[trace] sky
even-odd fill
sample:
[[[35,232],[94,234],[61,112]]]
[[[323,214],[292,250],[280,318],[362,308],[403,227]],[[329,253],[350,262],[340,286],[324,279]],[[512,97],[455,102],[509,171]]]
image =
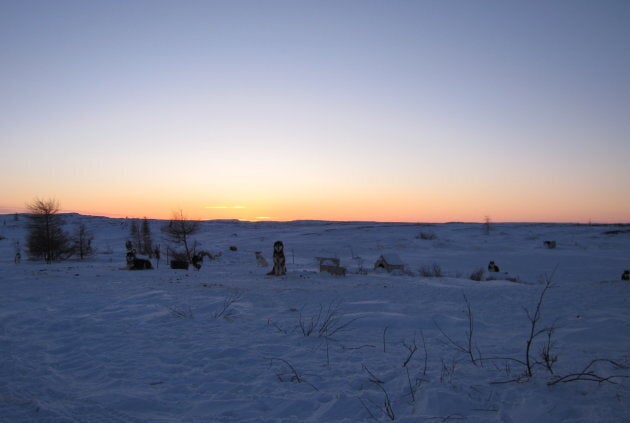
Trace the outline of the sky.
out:
[[[278,1],[0,0],[0,214],[21,211],[36,198],[56,198],[64,211],[106,216],[166,218],[179,211],[194,219],[289,220],[305,219],[422,222],[473,221],[630,222],[630,1],[616,1],[406,1],[362,0]]]

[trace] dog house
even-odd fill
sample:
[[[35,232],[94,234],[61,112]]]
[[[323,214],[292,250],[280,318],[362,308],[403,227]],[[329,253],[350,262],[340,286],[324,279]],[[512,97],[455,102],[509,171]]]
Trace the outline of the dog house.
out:
[[[315,258],[319,261],[319,266],[320,272],[326,272],[336,276],[345,276],[346,272],[345,268],[340,266],[340,259],[336,258],[319,257]]]
[[[374,270],[381,268],[386,270],[390,272],[397,270],[404,270],[405,265],[398,255],[394,253],[389,253],[387,254],[382,254],[377,260],[374,265]]]

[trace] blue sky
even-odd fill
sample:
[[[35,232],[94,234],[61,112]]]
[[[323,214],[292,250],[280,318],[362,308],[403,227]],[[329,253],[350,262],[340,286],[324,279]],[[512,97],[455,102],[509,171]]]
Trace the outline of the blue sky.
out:
[[[199,218],[444,221],[482,219],[552,221],[630,221],[630,118],[630,1],[101,1],[4,1],[0,3],[0,135],[4,153],[0,159],[0,178],[16,182],[0,187],[0,207],[7,211],[21,208],[34,197],[56,197],[64,208],[87,213],[163,217],[180,208]]]

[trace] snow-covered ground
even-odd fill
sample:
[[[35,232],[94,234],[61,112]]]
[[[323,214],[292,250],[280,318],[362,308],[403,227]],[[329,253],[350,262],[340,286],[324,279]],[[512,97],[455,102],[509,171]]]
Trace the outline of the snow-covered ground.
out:
[[[163,259],[156,270],[134,271],[125,270],[125,246],[130,220],[67,215],[68,228],[82,221],[94,234],[95,257],[46,265],[24,259],[14,264],[14,242],[25,244],[25,217],[0,216],[0,323],[0,422],[341,422],[370,421],[425,422],[617,422],[630,421],[630,282],[619,280],[624,269],[630,269],[630,226],[553,224],[495,224],[488,236],[479,224],[448,224],[426,225],[371,223],[299,222],[281,223],[203,222],[201,232],[194,237],[204,249],[223,254],[215,261],[206,259],[200,271],[172,270]],[[542,363],[541,353],[549,338],[546,331],[535,337],[530,353],[533,376],[526,377],[526,348],[537,303],[548,279],[553,283],[543,298],[536,330],[554,327],[551,337],[552,374]],[[269,263],[275,240],[284,241],[288,275],[279,277],[265,275],[270,268],[258,267],[254,252],[261,251]],[[337,257],[349,271],[344,278],[320,273],[315,257]],[[407,266],[404,272],[373,271],[373,263],[384,253],[397,255]],[[472,281],[470,275],[493,260],[502,268],[493,280]],[[166,248],[159,229],[163,222],[151,221],[154,240]],[[545,239],[557,241],[556,249],[544,248]],[[421,276],[432,270],[441,270],[441,277]]]

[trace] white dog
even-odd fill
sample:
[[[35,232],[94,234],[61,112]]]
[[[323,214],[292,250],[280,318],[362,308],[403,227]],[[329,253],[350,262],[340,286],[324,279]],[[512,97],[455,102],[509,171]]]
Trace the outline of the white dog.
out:
[[[267,267],[268,265],[267,261],[266,260],[259,250],[255,252],[257,262],[260,267]]]

